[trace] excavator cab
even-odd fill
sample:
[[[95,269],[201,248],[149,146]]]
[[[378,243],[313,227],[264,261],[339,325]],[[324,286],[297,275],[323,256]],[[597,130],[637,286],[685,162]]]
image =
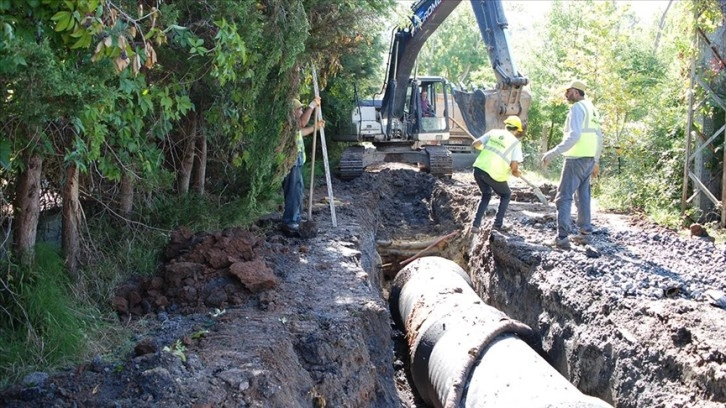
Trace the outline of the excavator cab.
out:
[[[411,140],[425,144],[433,144],[447,140],[449,136],[449,125],[448,121],[449,107],[448,101],[449,97],[447,84],[445,79],[440,77],[411,78],[408,92],[407,105],[404,109],[408,116],[407,122],[409,129],[408,133]]]
[[[334,136],[332,140],[355,142],[360,144],[348,148],[343,152],[338,168],[339,177],[343,179],[351,179],[359,176],[367,166],[375,163],[388,162],[396,162],[416,164],[433,175],[448,176],[452,174],[452,155],[442,144],[448,140],[450,127],[448,117],[450,109],[448,82],[442,77],[411,77],[402,96],[406,96],[401,107],[395,114],[385,108],[381,100],[358,100],[351,116],[352,121],[349,132]]]

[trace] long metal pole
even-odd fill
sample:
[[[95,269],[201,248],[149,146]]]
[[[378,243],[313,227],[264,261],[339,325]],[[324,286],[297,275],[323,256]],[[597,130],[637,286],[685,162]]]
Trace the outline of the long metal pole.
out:
[[[721,229],[726,228],[726,149],[724,149],[723,160],[724,165],[722,167],[722,182],[721,186],[722,192],[721,203]],[[724,132],[724,145],[726,145],[726,132]]]
[[[329,165],[324,127],[320,129],[320,137],[323,156],[324,165],[329,205],[330,205],[331,217],[333,227],[337,227],[337,223],[333,193]],[[314,92],[316,97],[319,97],[319,89],[316,67],[313,64],[312,69],[312,75],[314,87]],[[316,125],[319,120],[322,120],[322,111],[320,107],[316,107]],[[311,186],[313,182],[311,179]]]

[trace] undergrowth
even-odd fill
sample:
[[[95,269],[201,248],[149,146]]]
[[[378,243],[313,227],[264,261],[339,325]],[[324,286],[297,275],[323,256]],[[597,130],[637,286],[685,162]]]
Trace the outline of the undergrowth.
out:
[[[679,192],[676,186],[659,177],[655,172],[648,178],[630,173],[624,173],[610,177],[604,177],[593,182],[593,194],[597,196],[601,207],[608,210],[622,213],[643,214],[652,222],[674,230],[678,230],[684,227],[684,218],[680,215]]]
[[[35,262],[31,267],[23,268],[4,260],[0,277],[0,379],[0,387],[5,387],[34,371],[52,371],[61,367],[98,357],[114,360],[131,351],[130,328],[121,323],[111,305],[116,286],[133,276],[150,276],[156,273],[162,260],[161,256],[173,229],[184,226],[195,232],[221,230],[228,227],[246,225],[277,204],[279,197],[273,194],[263,201],[257,201],[255,209],[243,204],[241,199],[222,204],[206,198],[191,196],[185,198],[161,197],[152,202],[133,218],[139,221],[110,216],[105,211],[88,218],[87,233],[83,238],[85,261],[76,281],[72,281],[64,267],[63,259],[56,245],[39,244],[35,250]]]
[[[0,352],[0,371],[3,383],[14,380],[27,372],[57,367],[83,357],[88,349],[85,345],[104,326],[100,314],[90,305],[79,299],[72,293],[70,280],[63,267],[63,261],[59,253],[48,245],[37,245],[34,266],[25,268],[6,263],[3,267],[4,272],[0,278],[0,296],[3,305],[0,317],[0,342],[3,346]]]

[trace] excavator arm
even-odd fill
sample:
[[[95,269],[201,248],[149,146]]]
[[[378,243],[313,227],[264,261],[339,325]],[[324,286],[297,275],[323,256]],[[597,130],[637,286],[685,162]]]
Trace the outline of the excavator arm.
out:
[[[523,88],[529,83],[528,78],[519,73],[511,53],[508,31],[508,23],[503,10],[501,0],[481,1],[470,1],[497,80],[496,88],[488,90],[480,89],[469,92],[454,89],[453,95],[468,129],[473,134],[480,135],[493,128],[502,126],[505,118],[510,115],[518,115],[525,124],[532,96]]]
[[[412,6],[413,14],[409,26],[395,30],[389,54],[387,73],[387,83],[381,107],[381,112],[384,117],[397,117],[401,116],[405,102],[408,82],[416,62],[419,52],[429,37],[437,30],[439,26],[461,2],[461,0],[420,0]]]
[[[506,115],[520,115],[521,120],[526,121],[526,114],[529,107],[529,94],[522,102],[522,90],[529,80],[517,71],[509,46],[508,23],[504,14],[501,0],[471,0],[471,4],[497,80],[496,89],[467,92],[455,90],[454,97],[469,130],[476,134],[481,134],[490,128],[498,126]],[[394,33],[390,51],[387,72],[387,83],[380,110],[382,116],[388,118],[401,117],[404,107],[408,82],[420,51],[426,41],[461,2],[461,0],[421,0],[413,4],[411,22],[408,27],[397,29]]]
[[[506,20],[502,8],[501,0],[470,0],[497,79],[497,86],[493,89],[470,92],[453,89],[455,104],[451,104],[448,98],[449,83],[442,77],[412,75],[420,51],[427,40],[462,1],[458,0],[419,0],[413,5],[410,25],[394,30],[388,60],[383,98],[379,101],[359,101],[351,116],[352,121],[351,134],[340,137],[340,141],[371,142],[373,146],[353,146],[344,151],[338,167],[341,179],[350,179],[359,176],[369,164],[392,161],[418,164],[434,175],[450,176],[453,168],[452,152],[471,149],[468,135],[461,144],[461,138],[448,123],[458,110],[470,133],[479,135],[495,127],[501,127],[507,114],[517,114],[525,122],[530,100],[522,88],[529,82],[516,70],[509,49]]]
[[[511,49],[509,44],[508,23],[503,10],[501,0],[493,0],[489,1],[483,0],[481,1],[471,1],[474,12],[483,40],[487,47],[488,54],[497,78],[497,83],[499,88],[521,87],[528,84],[528,79],[520,74],[517,70],[514,60],[511,53]]]

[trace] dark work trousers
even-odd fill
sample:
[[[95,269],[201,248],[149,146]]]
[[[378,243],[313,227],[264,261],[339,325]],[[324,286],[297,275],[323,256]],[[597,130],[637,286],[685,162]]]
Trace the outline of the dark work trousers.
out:
[[[300,223],[304,197],[304,191],[302,171],[303,165],[302,155],[300,154],[297,161],[283,181],[284,209],[282,219],[283,223],[289,226]]]
[[[474,170],[474,177],[482,195],[474,220],[472,225],[477,228],[481,226],[481,222],[487,210],[489,202],[492,196],[492,190],[499,196],[500,202],[493,226],[498,227],[502,227],[504,218],[511,196],[511,191],[506,181],[501,182],[493,179],[487,172],[475,167]]]

